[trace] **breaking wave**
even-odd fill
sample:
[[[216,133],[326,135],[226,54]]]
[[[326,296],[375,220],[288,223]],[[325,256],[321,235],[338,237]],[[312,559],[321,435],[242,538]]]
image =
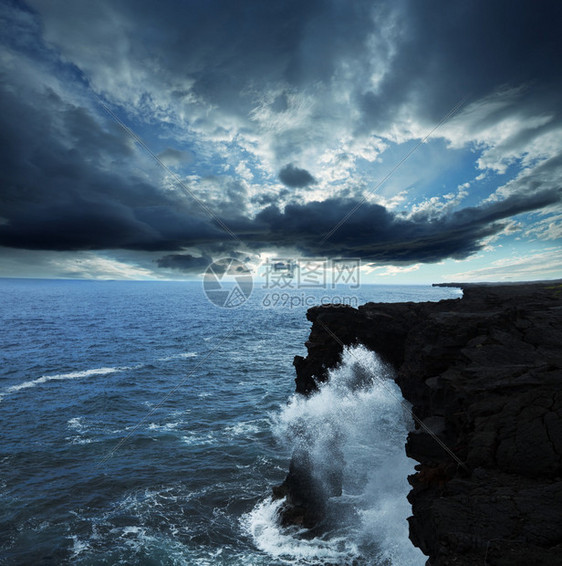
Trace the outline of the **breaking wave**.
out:
[[[412,512],[406,497],[409,490],[407,476],[413,472],[414,461],[406,457],[404,447],[408,430],[413,427],[409,410],[393,378],[392,370],[374,353],[361,346],[345,349],[340,366],[330,372],[328,383],[321,384],[318,391],[309,397],[294,395],[286,406],[274,418],[274,433],[278,440],[294,453],[306,454],[308,464],[316,481],[325,486],[324,493],[333,493],[334,477],[338,480],[341,495],[326,497],[325,505],[327,518],[321,535],[312,537],[296,527],[285,528],[280,525],[279,511],[284,502],[270,499],[261,502],[242,519],[243,526],[258,548],[272,557],[290,564],[354,564],[420,566],[425,563],[425,556],[409,541],[407,518]]]
[[[124,371],[135,368],[128,366],[124,367],[107,367],[95,368],[87,370],[70,372],[66,373],[50,375],[45,375],[33,380],[26,381],[9,387],[4,390],[3,394],[13,393],[21,390],[30,388],[53,381],[57,381],[84,378],[95,376],[101,376]]]

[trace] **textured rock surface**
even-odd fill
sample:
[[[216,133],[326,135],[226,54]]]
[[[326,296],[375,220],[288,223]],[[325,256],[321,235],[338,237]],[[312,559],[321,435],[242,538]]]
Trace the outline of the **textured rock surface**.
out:
[[[428,565],[485,565],[562,564],[562,286],[559,281],[536,284],[500,285],[463,285],[464,298],[433,303],[366,304],[358,308],[328,306],[311,308],[307,315],[312,324],[307,358],[295,357],[297,391],[306,395],[315,390],[318,382],[326,379],[327,369],[338,364],[343,345],[362,343],[378,353],[397,368],[397,381],[405,398],[413,404],[413,413],[453,451],[461,466],[421,426],[409,435],[406,447],[408,455],[418,461],[417,473],[410,477],[413,515],[410,519],[410,539],[429,557]],[[277,489],[277,496],[287,495],[296,505],[288,506],[284,519],[312,526],[320,510],[314,507],[315,492],[307,487],[306,471],[299,471],[298,458],[285,483]]]

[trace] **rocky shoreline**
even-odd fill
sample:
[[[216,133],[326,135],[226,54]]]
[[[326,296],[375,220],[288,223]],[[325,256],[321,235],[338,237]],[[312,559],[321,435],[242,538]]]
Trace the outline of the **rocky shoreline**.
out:
[[[344,346],[360,343],[373,350],[396,368],[396,380],[406,400],[410,402],[417,422],[406,443],[407,454],[418,462],[416,473],[409,477],[413,516],[409,518],[411,541],[429,557],[427,564],[433,566],[486,564],[491,565],[559,565],[562,557],[562,281],[500,285],[453,284],[463,288],[464,298],[433,303],[368,303],[358,308],[326,305],[309,309],[307,317],[312,323],[306,358],[295,357],[296,392],[309,396],[338,363]],[[322,505],[304,456],[296,454],[285,482],[274,489],[274,497],[287,497],[282,516],[284,524],[299,524],[314,530],[322,517]]]

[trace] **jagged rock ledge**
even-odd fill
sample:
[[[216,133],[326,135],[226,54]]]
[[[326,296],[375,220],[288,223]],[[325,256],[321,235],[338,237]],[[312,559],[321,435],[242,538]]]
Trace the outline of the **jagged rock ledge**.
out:
[[[396,380],[416,416],[453,451],[461,466],[420,426],[407,437],[406,453],[419,462],[416,473],[409,478],[412,489],[408,497],[414,513],[409,520],[411,541],[429,557],[427,565],[560,565],[562,542],[562,280],[538,283],[499,285],[455,284],[463,288],[464,298],[433,303],[368,303],[359,307],[326,306],[310,308],[306,316],[312,323],[307,358],[295,357],[296,391],[308,395],[317,388],[317,383],[326,379],[328,369],[338,365],[343,345],[361,343],[380,354],[398,370]],[[322,512],[302,458],[294,458],[285,483],[273,490],[276,497],[288,496],[282,520],[313,528]]]

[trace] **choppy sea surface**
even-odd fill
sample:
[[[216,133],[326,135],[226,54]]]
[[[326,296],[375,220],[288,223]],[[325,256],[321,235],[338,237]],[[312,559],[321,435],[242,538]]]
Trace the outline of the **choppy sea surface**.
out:
[[[294,397],[293,356],[306,354],[304,345],[310,328],[305,309],[326,298],[326,290],[301,292],[274,301],[265,289],[255,289],[249,300],[237,309],[220,308],[208,301],[199,282],[50,281],[0,279],[0,564],[271,565],[424,565],[425,557],[409,543],[406,518],[411,512],[406,496],[409,489],[406,478],[415,464],[404,455],[404,441],[411,422],[390,371],[374,354],[360,347],[348,350],[328,385],[307,400]],[[276,520],[279,503],[270,499],[271,488],[284,480],[295,443],[304,443],[319,470],[331,466],[325,447],[337,437],[344,461],[342,496],[330,500],[330,526],[317,538],[304,537],[297,529],[282,529]],[[459,297],[459,290],[424,286],[364,286],[353,291],[354,305],[370,301],[422,301]]]

